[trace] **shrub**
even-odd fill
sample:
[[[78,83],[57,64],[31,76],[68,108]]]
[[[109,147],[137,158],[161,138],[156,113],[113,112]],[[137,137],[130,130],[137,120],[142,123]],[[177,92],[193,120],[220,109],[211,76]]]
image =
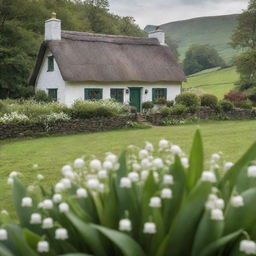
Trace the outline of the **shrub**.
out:
[[[180,115],[188,112],[188,108],[186,106],[179,104],[174,105],[172,108],[170,108],[171,111],[169,112],[173,115]]]
[[[249,100],[245,100],[247,101],[242,102],[240,107],[244,109],[252,109],[253,107],[253,103]]]
[[[47,94],[46,92],[42,90],[38,90],[38,92],[37,90],[34,97],[35,101],[40,102],[51,102],[52,100]]]
[[[213,109],[217,109],[216,108],[218,104],[218,99],[215,95],[209,94],[205,94],[200,96],[201,102],[201,106],[204,106],[209,107]]]
[[[100,117],[110,117],[115,115],[115,114],[112,109],[109,108],[105,106],[98,106],[100,107],[96,108],[95,112],[95,116]]]
[[[199,109],[200,105],[200,100],[199,96],[193,93],[187,92],[184,93],[179,95],[175,98],[176,104],[180,104],[190,108],[191,109],[195,110],[195,111]]]
[[[186,121],[182,120],[177,120],[174,119],[170,120],[163,120],[160,125],[165,126],[171,126],[182,125],[186,123]]]
[[[107,153],[104,162],[95,159],[87,164],[81,158],[74,161],[73,166],[65,165],[62,169],[63,178],[53,187],[47,182],[37,181],[33,182],[33,187],[29,189],[20,182],[16,172],[11,172],[7,182],[12,183],[13,198],[18,220],[12,222],[9,217],[1,218],[1,235],[0,246],[2,255],[16,255],[18,251],[25,255],[113,255],[143,256],[148,255],[175,255],[179,256],[208,255],[230,256],[237,255],[251,248],[255,251],[255,237],[254,228],[256,224],[255,212],[256,190],[254,181],[255,177],[256,144],[235,164],[224,161],[221,155],[214,153],[209,161],[204,161],[203,147],[200,135],[197,131],[193,144],[189,160],[179,146],[171,145],[169,141],[161,140],[158,148],[154,151],[153,145],[147,142],[143,151],[134,147],[129,147],[128,153],[122,153],[119,159],[111,153]],[[207,164],[208,171],[204,171],[203,163]],[[101,166],[105,166],[108,171],[102,170]]]
[[[171,107],[174,106],[174,101],[173,100],[171,101],[166,101],[166,105],[167,107]]]
[[[60,121],[67,121],[71,119],[70,116],[65,113],[61,112],[59,113],[52,113],[48,115],[42,116],[38,119],[42,122],[51,123],[52,123]]]
[[[219,104],[220,104],[220,109],[225,112],[226,112],[230,111],[234,109],[234,104],[232,102],[225,100],[221,100]]]
[[[16,112],[11,112],[13,113],[6,113],[1,117],[0,118],[0,123],[8,124],[9,123],[25,123],[29,122],[29,120],[28,116],[24,115],[25,114],[20,114]]]
[[[154,103],[157,104],[162,105],[166,105],[167,101],[165,98],[158,98],[157,101],[156,99]]]
[[[137,108],[133,106],[130,106],[130,112],[133,113],[137,113]]]
[[[247,100],[247,96],[243,93],[244,92],[238,91],[233,90],[231,91],[227,94],[224,97],[224,99],[233,103],[236,107],[240,107],[243,102]]]
[[[164,117],[167,117],[171,112],[171,108],[167,107],[162,107],[159,109],[159,113]]]
[[[149,101],[145,101],[147,102],[143,102],[142,105],[142,109],[148,110],[153,108],[154,106],[153,102]]]

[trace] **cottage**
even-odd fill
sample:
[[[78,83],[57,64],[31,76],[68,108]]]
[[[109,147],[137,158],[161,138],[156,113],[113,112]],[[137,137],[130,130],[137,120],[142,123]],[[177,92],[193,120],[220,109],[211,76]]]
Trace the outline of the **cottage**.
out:
[[[61,30],[61,22],[53,13],[53,17],[45,22],[45,39],[41,45],[34,69],[29,79],[29,84],[34,85],[36,90],[45,90],[53,99],[70,106],[76,99],[108,99],[112,98],[123,103],[129,103],[140,110],[142,102],[155,100],[158,98],[165,98],[172,101],[181,91],[182,82],[185,80],[184,74],[171,51],[165,44],[165,36],[163,31],[159,29],[150,33],[148,38],[144,38],[88,33],[83,32],[65,31]]]

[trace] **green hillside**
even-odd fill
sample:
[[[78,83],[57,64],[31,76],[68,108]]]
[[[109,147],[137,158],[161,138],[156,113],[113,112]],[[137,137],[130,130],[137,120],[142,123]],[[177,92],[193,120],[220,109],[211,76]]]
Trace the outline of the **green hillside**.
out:
[[[214,94],[220,99],[222,99],[224,95],[228,92],[233,88],[234,88],[234,84],[239,80],[239,76],[237,72],[236,71],[235,67],[232,67],[224,69],[219,69],[219,70],[215,68],[213,69],[205,70],[202,72],[197,73],[187,78],[187,82],[183,84],[183,89],[193,88],[196,92],[201,93],[209,93]]]
[[[238,15],[234,14],[235,15],[231,15],[208,17],[204,17],[181,21],[173,22],[161,25],[161,27],[166,33],[169,37],[176,41],[179,47],[180,58],[183,59],[186,51],[192,44],[208,44],[216,49],[226,62],[230,62],[235,53],[235,52],[228,44],[231,36],[235,28],[237,23],[237,19]],[[148,32],[153,30],[155,26],[149,24],[144,30]]]

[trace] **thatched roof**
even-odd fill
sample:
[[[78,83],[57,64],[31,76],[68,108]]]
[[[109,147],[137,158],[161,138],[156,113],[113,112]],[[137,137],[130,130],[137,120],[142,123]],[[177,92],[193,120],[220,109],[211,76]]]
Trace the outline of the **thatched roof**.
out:
[[[44,41],[41,45],[34,70],[29,80],[29,84],[34,85],[42,63],[46,49],[49,48],[56,60],[63,78],[66,81],[70,81],[83,82],[87,81],[102,82],[160,82],[181,82],[185,80],[184,74],[171,51],[167,46],[160,45],[157,39],[107,35],[68,31],[62,31],[62,38],[60,41],[56,40],[50,41]]]

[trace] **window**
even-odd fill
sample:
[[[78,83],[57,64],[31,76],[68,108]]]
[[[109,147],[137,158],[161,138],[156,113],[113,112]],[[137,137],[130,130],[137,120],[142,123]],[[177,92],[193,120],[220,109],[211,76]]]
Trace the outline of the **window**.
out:
[[[97,88],[93,89],[88,89],[87,87],[84,91],[84,99],[87,100],[98,100],[102,99],[102,95],[103,89],[97,89],[99,88],[95,89]]]
[[[54,57],[52,56],[48,56],[48,72],[53,71],[54,71]]]
[[[109,94],[111,94],[111,98],[116,100],[118,102],[123,103],[124,99],[124,90],[122,89],[111,89],[111,93]]]
[[[48,89],[48,95],[52,100],[57,101],[57,89]]]
[[[154,101],[160,98],[168,99],[167,98],[167,88],[153,88],[152,91],[152,101]]]

